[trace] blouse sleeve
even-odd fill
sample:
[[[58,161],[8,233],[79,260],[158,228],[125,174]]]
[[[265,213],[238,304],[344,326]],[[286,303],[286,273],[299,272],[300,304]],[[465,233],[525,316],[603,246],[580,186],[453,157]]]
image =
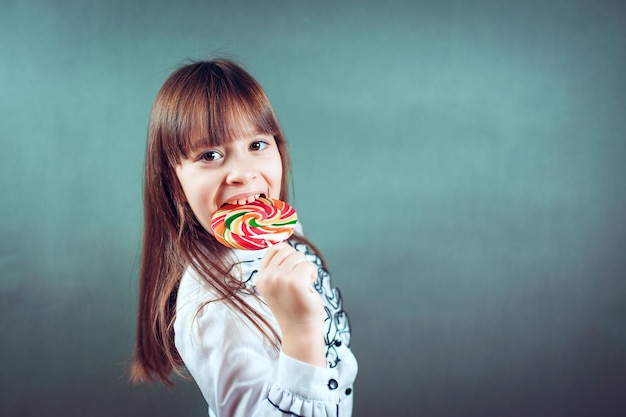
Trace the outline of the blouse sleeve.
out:
[[[297,360],[277,351],[249,324],[222,302],[212,302],[201,308],[196,316],[197,304],[193,303],[179,307],[175,324],[175,336],[176,346],[188,370],[200,388],[213,413],[217,416],[244,416],[248,417],[279,416],[337,417],[339,398],[336,388],[338,377],[336,369],[316,367]],[[258,303],[260,310],[268,309],[262,303]],[[265,315],[274,324],[273,317]]]

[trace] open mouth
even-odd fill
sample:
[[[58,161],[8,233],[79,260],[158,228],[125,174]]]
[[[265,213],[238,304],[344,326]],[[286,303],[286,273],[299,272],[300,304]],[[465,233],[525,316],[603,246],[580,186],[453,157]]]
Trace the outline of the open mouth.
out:
[[[253,203],[253,202],[262,197],[264,198],[267,196],[263,193],[252,195],[251,195],[245,198],[239,199],[230,200],[221,205],[221,207],[223,207],[229,204],[232,205],[241,205]]]

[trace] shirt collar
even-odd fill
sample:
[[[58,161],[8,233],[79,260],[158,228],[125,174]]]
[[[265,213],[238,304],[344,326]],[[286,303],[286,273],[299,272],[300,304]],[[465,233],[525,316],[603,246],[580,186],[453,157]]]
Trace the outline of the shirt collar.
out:
[[[231,254],[234,262],[233,267],[233,271],[245,284],[254,285],[254,278],[258,269],[258,265],[269,248],[259,250],[250,250],[232,249]]]

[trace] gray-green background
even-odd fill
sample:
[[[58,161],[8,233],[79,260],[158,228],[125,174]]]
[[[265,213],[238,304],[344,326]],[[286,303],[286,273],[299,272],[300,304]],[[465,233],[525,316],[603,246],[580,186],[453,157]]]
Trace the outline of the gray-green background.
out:
[[[193,382],[181,382],[173,392],[156,385],[131,387],[124,374],[133,342],[141,226],[141,184],[145,134],[151,102],[165,77],[185,59],[226,53],[240,58],[267,90],[288,136],[294,163],[295,204],[308,234],[324,251],[353,322],[353,350],[361,363],[355,390],[355,416],[626,416],[626,110],[626,7],[623,1],[596,0],[470,1],[202,1],[4,0],[0,8],[0,335],[0,416],[204,416],[207,408]]]

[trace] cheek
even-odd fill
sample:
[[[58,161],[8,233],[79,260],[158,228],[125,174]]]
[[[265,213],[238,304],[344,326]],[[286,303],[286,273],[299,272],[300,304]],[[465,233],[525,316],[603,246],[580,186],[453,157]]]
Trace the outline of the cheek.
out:
[[[179,175],[180,193],[182,197],[182,201],[188,205],[197,221],[211,234],[210,221],[212,216],[217,207],[213,207],[214,203],[214,198],[215,188],[213,184],[201,181],[203,177],[198,175]]]
[[[200,224],[208,233],[213,234],[212,230],[210,225],[212,216],[215,211],[206,201],[200,198],[197,198],[188,200],[188,204],[191,209],[191,211],[196,219]]]
[[[279,187],[281,183],[282,185],[283,175],[282,164],[279,169],[276,170],[275,177],[275,181],[278,183]]]
[[[283,170],[283,162],[280,155],[280,152],[276,152],[275,159],[273,164],[274,170],[274,181],[277,182],[278,186],[280,186],[281,185],[284,173]]]
[[[272,194],[276,194],[272,197],[277,199],[281,197],[282,192],[281,191],[283,179],[283,175],[282,164],[279,164],[277,170],[276,168],[272,174],[272,180],[271,186],[272,190]]]

